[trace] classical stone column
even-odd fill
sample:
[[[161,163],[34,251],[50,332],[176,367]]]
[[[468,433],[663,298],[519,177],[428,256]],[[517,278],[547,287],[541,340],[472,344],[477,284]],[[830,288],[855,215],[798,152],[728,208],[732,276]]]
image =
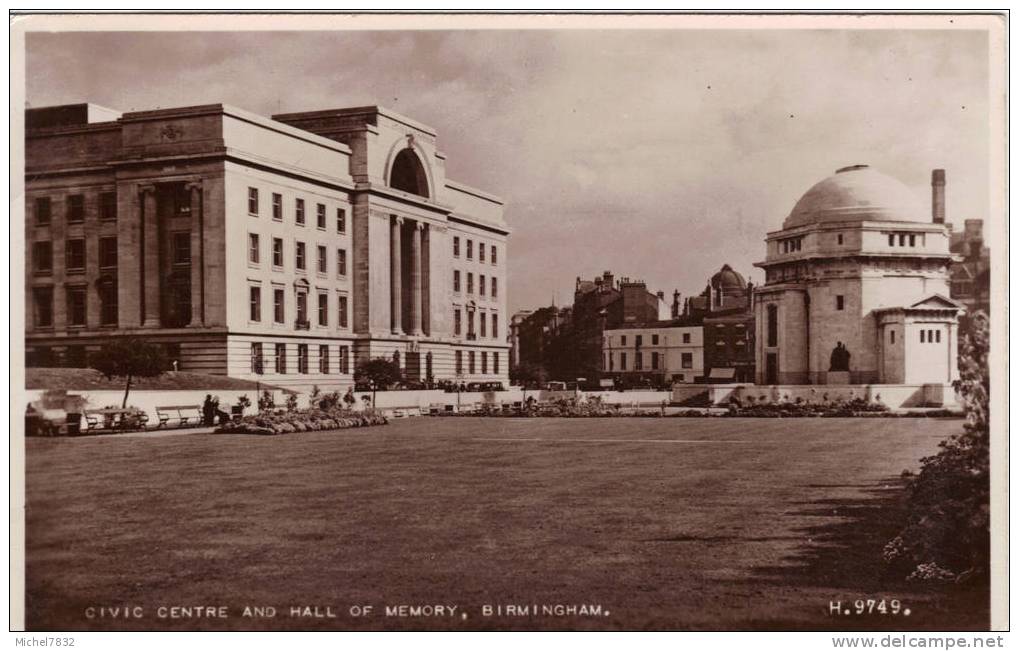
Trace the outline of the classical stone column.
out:
[[[161,302],[160,289],[159,249],[160,247],[155,185],[145,185],[140,187],[142,194],[143,220],[143,265],[144,275],[143,298],[145,309],[143,327],[161,327],[160,311]]]
[[[423,314],[422,305],[422,241],[425,225],[418,220],[414,226],[411,242],[411,266],[410,275],[412,293],[411,298],[410,312],[411,330],[409,334],[417,336],[422,335],[422,318]]]
[[[204,242],[202,204],[202,181],[197,181],[187,184],[190,191],[191,241],[191,259],[190,264],[191,286],[191,312],[190,327],[199,327],[204,325]]]
[[[402,284],[401,280],[402,270],[402,253],[401,230],[404,218],[394,216],[391,225],[391,329],[394,334],[402,334]]]

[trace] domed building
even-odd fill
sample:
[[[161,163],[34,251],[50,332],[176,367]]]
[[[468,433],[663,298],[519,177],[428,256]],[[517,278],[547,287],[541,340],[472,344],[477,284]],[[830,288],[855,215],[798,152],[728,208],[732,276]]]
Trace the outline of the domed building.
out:
[[[933,204],[929,212],[903,183],[864,164],[841,168],[812,187],[800,198],[778,231],[768,233],[766,259],[755,265],[765,270],[765,284],[754,290],[754,309],[756,325],[756,384],[948,384],[957,378],[957,322],[962,306],[949,298],[949,229],[944,224],[944,171],[935,169],[932,186]]]

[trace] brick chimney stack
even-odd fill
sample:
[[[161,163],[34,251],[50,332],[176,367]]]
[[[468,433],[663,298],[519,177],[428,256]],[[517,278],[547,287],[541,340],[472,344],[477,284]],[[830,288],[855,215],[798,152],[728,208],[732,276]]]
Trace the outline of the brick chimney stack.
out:
[[[932,194],[932,223],[945,224],[945,186],[946,182],[944,169],[934,169],[931,176]]]

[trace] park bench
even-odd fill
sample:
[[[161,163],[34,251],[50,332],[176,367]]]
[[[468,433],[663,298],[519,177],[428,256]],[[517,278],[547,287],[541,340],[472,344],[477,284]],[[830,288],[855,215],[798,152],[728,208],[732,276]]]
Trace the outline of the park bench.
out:
[[[113,430],[145,429],[149,419],[145,412],[135,409],[104,408],[106,409],[98,409],[86,410],[83,414],[86,424],[86,431],[94,431],[106,429]]]
[[[178,427],[197,426],[201,424],[203,419],[201,410],[198,405],[173,405],[169,406],[156,406],[156,413],[159,420],[157,427],[162,427],[171,421],[176,419]]]

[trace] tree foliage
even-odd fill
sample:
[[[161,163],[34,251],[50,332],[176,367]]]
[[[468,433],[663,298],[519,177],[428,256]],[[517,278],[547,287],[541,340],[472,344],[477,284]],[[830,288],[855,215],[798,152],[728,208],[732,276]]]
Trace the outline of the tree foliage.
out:
[[[355,370],[354,377],[355,383],[368,383],[375,389],[385,390],[401,381],[402,373],[398,361],[381,358],[374,358],[358,366]]]
[[[126,407],[132,379],[136,377],[154,377],[162,374],[167,367],[163,347],[133,338],[114,339],[104,345],[99,352],[91,356],[90,365],[108,378],[120,377],[125,378],[125,393],[122,407]]]
[[[885,559],[910,573],[910,579],[961,580],[987,577],[989,572],[990,542],[989,485],[990,467],[989,408],[990,383],[988,370],[989,336],[988,317],[981,312],[974,316],[972,330],[963,341],[959,359],[960,378],[954,385],[961,398],[966,420],[963,431],[943,441],[939,453],[923,459],[921,472],[910,482],[909,517],[904,530],[885,547]]]

